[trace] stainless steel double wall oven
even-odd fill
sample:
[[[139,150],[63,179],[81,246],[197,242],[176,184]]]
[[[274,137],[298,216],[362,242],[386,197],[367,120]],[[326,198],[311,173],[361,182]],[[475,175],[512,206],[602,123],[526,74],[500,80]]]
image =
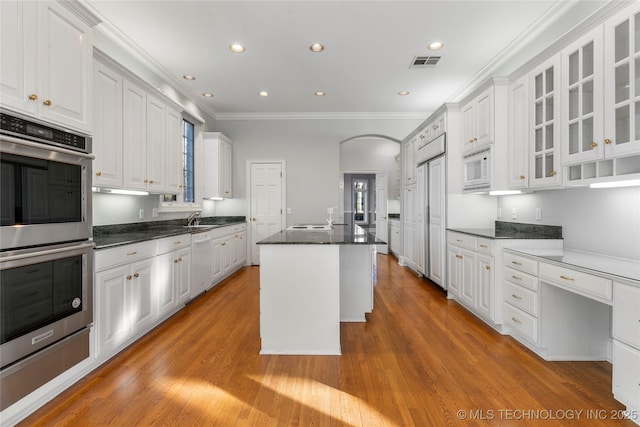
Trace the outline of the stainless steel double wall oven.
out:
[[[0,335],[0,411],[89,356],[89,328],[93,321],[93,249],[91,221],[91,137],[0,110]]]

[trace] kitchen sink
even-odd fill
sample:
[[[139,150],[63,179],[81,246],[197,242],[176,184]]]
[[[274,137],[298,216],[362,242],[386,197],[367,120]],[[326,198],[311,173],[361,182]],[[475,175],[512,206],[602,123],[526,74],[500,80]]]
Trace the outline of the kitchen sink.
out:
[[[207,224],[204,224],[200,225],[182,226],[185,228],[195,229],[198,228],[212,228],[219,227],[219,225]]]
[[[296,224],[286,228],[286,230],[291,231],[327,231],[332,230],[332,226],[319,224],[321,225],[312,225],[314,224],[304,225]]]

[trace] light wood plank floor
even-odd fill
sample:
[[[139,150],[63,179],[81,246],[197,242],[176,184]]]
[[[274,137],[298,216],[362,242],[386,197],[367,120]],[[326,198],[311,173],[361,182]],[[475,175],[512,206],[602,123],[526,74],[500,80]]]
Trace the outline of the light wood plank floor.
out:
[[[22,425],[203,426],[464,426],[472,425],[521,426],[633,426],[630,421],[612,420],[624,407],[611,397],[611,365],[603,362],[545,362],[510,338],[498,334],[444,296],[443,292],[399,265],[393,256],[379,255],[375,307],[367,323],[344,323],[341,327],[343,356],[259,356],[259,267],[244,268],[26,419]]]

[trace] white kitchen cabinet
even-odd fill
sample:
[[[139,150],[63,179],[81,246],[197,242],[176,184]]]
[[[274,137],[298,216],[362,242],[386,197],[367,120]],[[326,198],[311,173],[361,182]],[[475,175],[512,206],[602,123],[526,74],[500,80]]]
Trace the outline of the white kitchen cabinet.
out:
[[[425,182],[426,166],[423,164],[417,168],[416,177],[417,175],[416,193],[415,197],[416,201],[415,212],[415,225],[416,229],[415,242],[415,259],[416,269],[420,274],[425,275],[426,272],[425,267],[425,249],[426,240],[425,235],[425,229],[426,201],[425,199],[426,195]]]
[[[415,184],[416,180],[416,167],[415,158],[417,149],[418,139],[418,134],[409,139],[403,141],[401,149],[403,162],[402,166],[403,172],[403,186]]]
[[[432,120],[427,123],[425,131],[426,133],[426,143],[434,139],[442,134],[446,132],[446,112],[443,112],[437,116]]]
[[[96,317],[95,327],[97,334],[97,355],[114,352],[129,339],[150,329],[156,319],[155,295],[153,286],[155,282],[153,255],[155,251],[155,242],[146,242],[141,244],[115,248],[96,252],[95,256]]]
[[[416,270],[418,250],[418,242],[417,223],[416,219],[418,198],[417,185],[404,186],[403,197],[403,208],[402,215],[404,219],[403,224],[403,250],[402,259],[404,264]]]
[[[146,139],[147,167],[145,181],[147,190],[151,192],[158,193],[163,192],[165,188],[164,176],[165,172],[165,156],[166,152],[165,139],[166,134],[165,119],[165,104],[159,99],[147,93],[146,102]]]
[[[613,283],[613,336],[614,340],[613,353],[613,391],[616,398],[627,405],[630,410],[640,411],[640,309],[640,287],[619,283]]]
[[[462,258],[457,247],[450,245],[447,248],[447,278],[448,282],[447,289],[448,294],[452,297],[460,298],[462,286],[461,284],[462,278]]]
[[[535,68],[530,74],[531,111],[530,140],[531,141],[529,186],[533,188],[546,187],[557,187],[562,184],[560,138],[560,55],[555,55]]]
[[[157,308],[158,318],[162,318],[173,313],[178,305],[185,302],[190,296],[190,277],[191,267],[190,263],[191,247],[191,235],[187,234],[158,240],[157,245],[157,252],[160,254],[157,258],[157,278],[156,282],[157,302]]]
[[[140,190],[147,190],[147,156],[146,107],[147,103],[145,90],[127,79],[123,83],[123,145],[124,149],[123,160],[123,185],[125,189]]]
[[[123,187],[123,113],[122,109],[123,101],[123,78],[119,74],[98,61],[94,61],[94,128],[92,144],[92,151],[95,157],[93,164],[93,185],[118,188]]]
[[[165,111],[165,121],[166,127],[165,136],[166,140],[165,173],[165,189],[166,193],[175,194],[181,194],[183,190],[183,137],[182,133],[183,125],[183,121],[181,113],[167,105]]]
[[[89,13],[83,13],[84,20],[60,2],[42,2],[2,2],[1,50],[0,73],[2,106],[56,124],[90,133],[92,128],[92,93],[93,89],[92,58],[93,39],[91,27],[99,22]]]
[[[402,243],[401,234],[400,220],[390,220],[389,223],[390,234],[389,232],[390,248],[391,252],[397,256],[399,256],[401,252],[401,241]]]
[[[529,75],[527,74],[512,83],[509,90],[509,136],[507,148],[508,152],[507,177],[507,187],[510,189],[521,189],[528,188],[529,184],[529,153],[530,145],[529,140],[530,136],[529,127],[530,122],[529,117]]]
[[[489,144],[494,142],[494,104],[493,89],[492,87],[485,90],[474,98],[469,101],[464,103],[461,107],[462,117],[462,152],[464,153],[476,150]]]
[[[476,258],[475,269],[476,291],[476,307],[480,314],[485,317],[490,319],[494,319],[494,290],[495,286],[494,281],[494,260],[493,256],[482,254],[478,254]]]
[[[205,170],[204,173],[204,192],[203,197],[210,199],[219,199],[232,198],[232,140],[220,132],[205,132],[203,135],[204,159]]]
[[[192,270],[191,277],[191,296],[194,297],[210,288],[214,275],[214,258],[213,235],[211,231],[197,233],[192,235],[192,262],[191,266]]]

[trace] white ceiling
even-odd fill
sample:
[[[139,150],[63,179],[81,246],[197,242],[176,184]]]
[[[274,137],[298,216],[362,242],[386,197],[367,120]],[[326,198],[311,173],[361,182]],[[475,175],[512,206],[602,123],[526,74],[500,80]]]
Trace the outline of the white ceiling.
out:
[[[461,93],[469,83],[496,68],[513,51],[518,49],[531,33],[540,33],[551,22],[568,13],[574,2],[553,0],[465,1],[135,1],[84,0],[103,21],[101,26],[133,43],[172,78],[176,89],[192,98],[202,108],[214,116],[300,114],[367,114],[426,115]],[[433,69],[408,69],[412,59],[419,55],[440,55],[442,60]],[[227,47],[235,42],[246,45],[246,53],[234,54]],[[312,53],[308,47],[315,42],[325,44],[326,50],[320,53]],[[444,48],[433,53],[426,46],[436,40],[444,42]],[[195,82],[182,79],[184,73],[196,76]],[[268,97],[257,96],[262,89],[271,93]],[[316,91],[326,91],[325,97],[313,96]],[[213,92],[213,98],[201,97],[203,92]],[[404,90],[411,92],[407,97],[397,95]]]

